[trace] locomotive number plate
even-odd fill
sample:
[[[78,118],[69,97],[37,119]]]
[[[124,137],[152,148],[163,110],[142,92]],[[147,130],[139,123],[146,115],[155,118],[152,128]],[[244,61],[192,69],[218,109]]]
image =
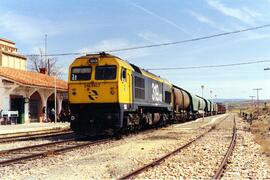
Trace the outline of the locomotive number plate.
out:
[[[100,83],[86,83],[88,84],[84,84],[85,89],[86,88],[95,87],[100,87]]]

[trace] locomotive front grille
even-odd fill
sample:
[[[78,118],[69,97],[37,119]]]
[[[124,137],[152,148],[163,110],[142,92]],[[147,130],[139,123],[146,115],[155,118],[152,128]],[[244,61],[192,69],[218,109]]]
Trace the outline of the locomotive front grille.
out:
[[[121,112],[119,104],[86,104],[84,105],[71,105],[71,112],[73,113],[72,116],[77,118],[75,118],[72,122],[71,120],[71,128],[76,132],[91,135],[97,134],[101,134],[106,131],[110,131],[121,128],[121,124],[122,119],[120,116],[120,112]]]

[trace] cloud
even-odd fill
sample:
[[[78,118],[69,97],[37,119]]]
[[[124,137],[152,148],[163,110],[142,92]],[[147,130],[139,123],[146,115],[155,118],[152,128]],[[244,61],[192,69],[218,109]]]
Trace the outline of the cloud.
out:
[[[90,47],[86,47],[79,50],[79,52],[84,53],[93,52],[97,52],[106,51],[114,49],[123,48],[127,47],[128,44],[126,40],[118,39],[111,39],[109,40],[103,40],[96,44]]]
[[[111,50],[133,47],[138,46],[138,44],[134,44],[128,41],[129,40],[115,38],[114,39],[110,39],[104,40],[101,41],[96,44],[86,47],[79,49],[79,53],[80,52],[84,54],[102,52],[107,52]],[[136,50],[129,51],[115,52],[111,53],[120,57],[120,58],[127,59],[133,59],[146,56],[148,55],[148,50],[146,49],[140,49]]]
[[[204,23],[208,25],[213,28],[217,29],[221,31],[230,31],[230,30],[226,28],[219,25],[213,21],[209,18],[198,13],[191,10],[189,10],[188,13],[199,21],[199,22]]]
[[[248,15],[254,18],[257,18],[262,17],[262,14],[259,13],[255,11],[251,10],[247,7],[244,7],[242,8],[243,10],[244,11],[248,14],[250,14]]]
[[[1,29],[6,31],[13,35],[20,40],[24,41],[26,43],[30,43],[30,44],[39,40],[46,34],[53,35],[54,35],[60,32],[55,28],[56,26],[57,25],[53,23],[48,20],[44,19],[37,19],[31,18],[27,16],[22,15],[13,13],[14,12],[8,12],[6,13],[0,13],[0,25]]]
[[[143,11],[148,14],[151,15],[151,16],[156,18],[163,22],[172,26],[184,33],[192,37],[194,37],[194,35],[190,33],[182,27],[178,25],[172,21],[155,13],[139,5],[132,2],[131,4],[130,2],[130,4],[138,9],[141,9],[139,10]]]
[[[210,6],[218,11],[223,14],[227,16],[229,16],[235,18],[244,23],[251,24],[253,24],[254,23],[256,19],[255,18],[262,16],[262,15],[257,12],[254,11],[246,7],[236,8],[229,7],[223,4],[217,0],[207,0],[207,2]]]
[[[158,38],[158,35],[151,32],[141,32],[137,34],[139,37],[151,43],[155,43],[153,44],[158,43],[160,42]]]
[[[143,31],[145,32],[141,32],[137,34],[138,36],[139,37],[153,44],[157,44],[163,42],[170,42],[170,40],[166,38],[161,37],[161,36],[150,31]]]

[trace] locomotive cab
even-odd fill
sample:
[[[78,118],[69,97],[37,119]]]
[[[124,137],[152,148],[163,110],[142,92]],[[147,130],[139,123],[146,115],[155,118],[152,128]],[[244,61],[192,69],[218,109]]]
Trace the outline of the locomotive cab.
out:
[[[132,97],[131,78],[131,73],[132,67],[124,61],[110,55],[103,54],[101,55],[89,55],[78,58],[74,61],[70,67],[69,80],[69,102],[72,115],[71,118],[71,128],[76,131],[91,135],[102,134],[102,131],[107,130],[106,134],[119,130],[122,127],[123,111],[128,110],[131,106]]]

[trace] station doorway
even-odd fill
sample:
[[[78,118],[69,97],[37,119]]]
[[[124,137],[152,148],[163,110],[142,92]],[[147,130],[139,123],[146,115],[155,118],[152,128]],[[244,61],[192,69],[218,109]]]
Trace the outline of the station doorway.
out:
[[[58,113],[57,108],[58,107],[56,103],[56,110],[55,107],[55,98],[54,93],[50,96],[49,97],[47,101],[47,116],[49,120],[49,122],[54,122],[55,118],[54,112],[55,114],[56,112],[56,116],[57,114],[58,116],[57,111]]]
[[[10,110],[13,111],[18,111],[19,118],[18,116],[17,121],[18,124],[23,124],[25,122],[24,117],[24,104],[25,98],[24,100],[23,96],[15,95],[10,95]]]
[[[29,102],[29,110],[30,122],[41,122],[42,120],[42,107],[41,107],[42,105],[41,98],[38,92],[36,92],[30,97]]]

